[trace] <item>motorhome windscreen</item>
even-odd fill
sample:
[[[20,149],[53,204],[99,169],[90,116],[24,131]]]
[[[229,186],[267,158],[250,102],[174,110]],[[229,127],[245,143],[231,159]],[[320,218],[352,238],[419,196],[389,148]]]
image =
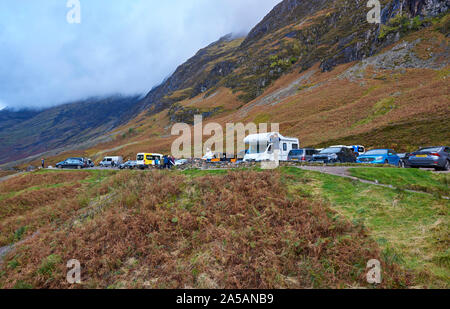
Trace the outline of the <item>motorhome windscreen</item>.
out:
[[[248,154],[258,154],[266,152],[268,145],[267,143],[250,143],[249,148]]]

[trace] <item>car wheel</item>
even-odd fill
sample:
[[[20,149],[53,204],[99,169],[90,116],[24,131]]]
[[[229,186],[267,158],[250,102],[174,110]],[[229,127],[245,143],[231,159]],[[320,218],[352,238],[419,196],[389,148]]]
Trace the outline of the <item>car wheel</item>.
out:
[[[443,168],[444,171],[449,171],[450,169],[450,161],[448,160],[447,160]]]

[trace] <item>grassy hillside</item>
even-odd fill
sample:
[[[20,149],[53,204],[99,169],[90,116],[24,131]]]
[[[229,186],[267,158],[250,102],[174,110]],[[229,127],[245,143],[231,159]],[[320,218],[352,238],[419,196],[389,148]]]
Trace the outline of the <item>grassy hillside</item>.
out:
[[[0,269],[0,286],[4,288],[56,288],[69,287],[65,280],[67,260],[77,258],[82,264],[82,285],[75,288],[338,288],[369,287],[365,279],[366,265],[369,259],[382,260],[383,278],[382,288],[430,287],[449,287],[448,240],[449,201],[431,196],[400,191],[361,183],[333,176],[291,168],[271,172],[256,170],[161,172],[42,172],[27,174],[0,184],[0,208],[1,246],[15,242],[18,248],[8,254]]]

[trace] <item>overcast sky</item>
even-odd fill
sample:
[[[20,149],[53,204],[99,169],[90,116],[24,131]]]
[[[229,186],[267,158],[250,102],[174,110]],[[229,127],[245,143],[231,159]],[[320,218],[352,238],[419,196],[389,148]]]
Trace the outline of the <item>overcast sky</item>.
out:
[[[126,94],[146,93],[174,71],[176,67],[192,56],[199,49],[229,33],[246,33],[264,17],[280,0],[81,0],[81,24],[69,24],[66,17],[70,9],[66,7],[67,0],[0,0],[0,109],[5,106],[14,108],[31,107],[46,107],[89,97],[121,93]]]

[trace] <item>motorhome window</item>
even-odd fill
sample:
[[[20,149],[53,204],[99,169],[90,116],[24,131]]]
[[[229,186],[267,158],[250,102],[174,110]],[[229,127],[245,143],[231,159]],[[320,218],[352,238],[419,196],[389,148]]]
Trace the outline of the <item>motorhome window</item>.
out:
[[[287,143],[283,143],[283,151],[287,151],[287,147],[288,149],[287,144]]]
[[[138,155],[137,158],[137,160],[141,161],[144,160],[144,155]]]
[[[292,148],[293,150],[297,150],[299,146],[298,144],[292,144]]]
[[[365,150],[363,147],[358,147],[358,150],[357,151],[362,153],[366,151]]]
[[[109,158],[108,157],[107,162],[111,162],[112,160],[113,159]]]
[[[266,151],[267,147],[267,143],[263,144],[257,143],[250,143],[249,154],[255,154],[264,153]]]

